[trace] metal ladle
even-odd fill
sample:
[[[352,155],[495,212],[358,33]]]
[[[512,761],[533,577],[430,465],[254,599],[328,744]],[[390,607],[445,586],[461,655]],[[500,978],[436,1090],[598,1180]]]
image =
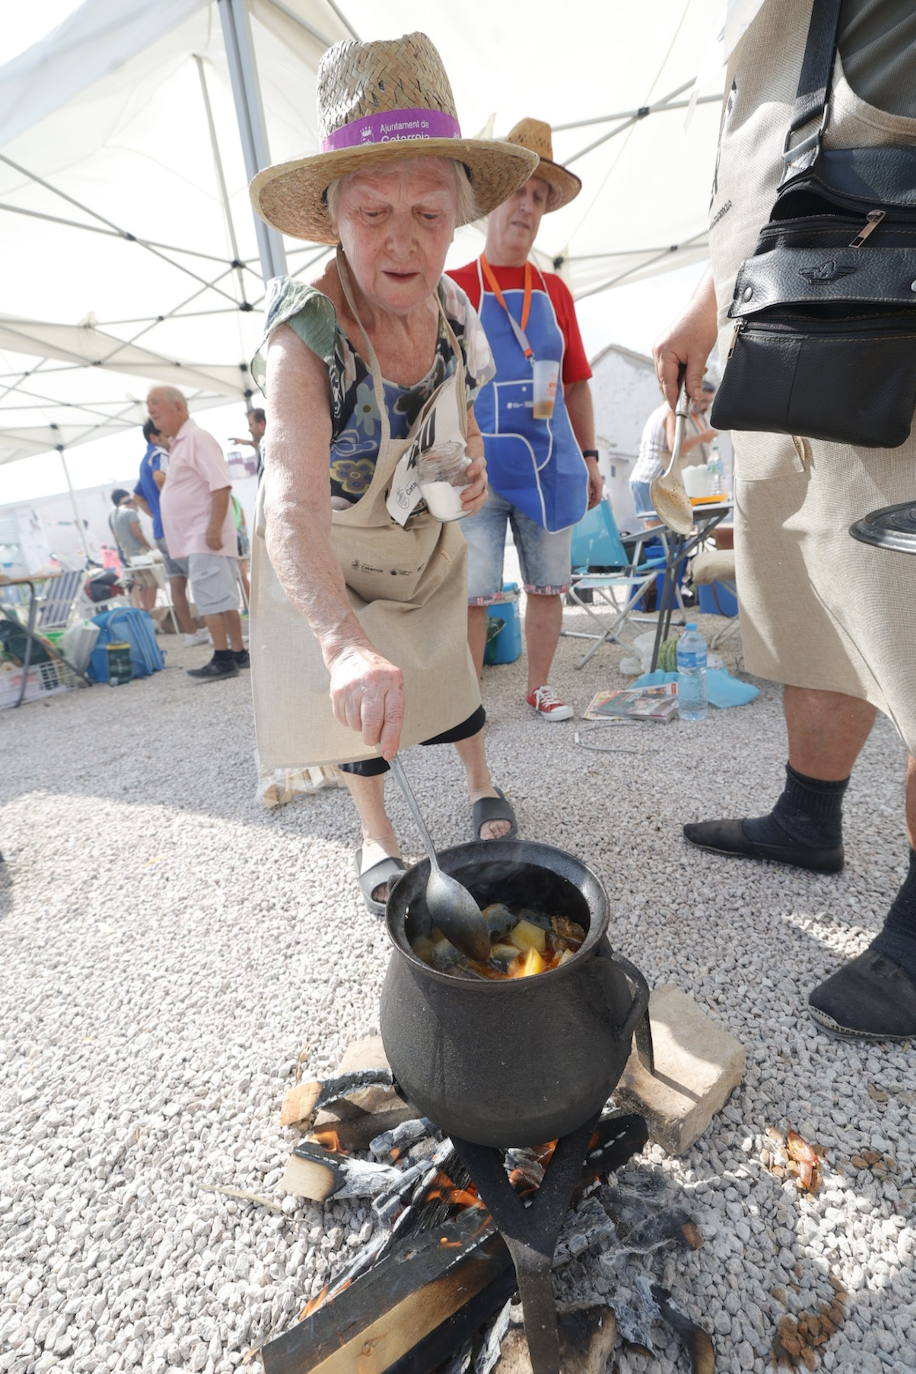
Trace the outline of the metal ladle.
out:
[[[390,760],[390,767],[401,789],[421,836],[430,864],[430,873],[426,888],[426,904],[434,925],[439,927],[453,945],[471,959],[484,962],[489,959],[491,950],[489,933],[478,904],[464,886],[442,871],[437,860],[436,852],[403,767],[399,759],[395,757]]]
[[[650,483],[650,491],[653,507],[662,521],[678,534],[687,535],[693,529],[694,513],[684,487],[679,465],[689,407],[686,385],[683,381],[680,386],[675,413],[675,428],[671,456],[666,471]]]

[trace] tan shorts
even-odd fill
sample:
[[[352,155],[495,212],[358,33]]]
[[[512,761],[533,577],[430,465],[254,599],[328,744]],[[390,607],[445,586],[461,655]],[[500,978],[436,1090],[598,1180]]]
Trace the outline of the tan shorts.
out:
[[[775,435],[735,433],[735,551],[746,661],[750,672],[786,684],[832,691],[867,700],[891,718],[911,753],[916,753],[916,556],[867,546],[849,536],[849,525],[872,510],[916,498],[916,467],[909,444],[902,450],[869,450]]]

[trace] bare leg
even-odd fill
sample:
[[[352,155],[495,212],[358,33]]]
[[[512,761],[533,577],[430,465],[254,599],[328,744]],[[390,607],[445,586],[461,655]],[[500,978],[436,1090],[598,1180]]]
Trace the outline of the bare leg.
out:
[[[169,579],[172,602],[180,630],[184,633],[193,634],[197,628],[191,615],[187,595],[187,578],[183,576],[174,576]]]
[[[455,747],[464,766],[466,773],[469,797],[472,803],[485,797],[494,797],[498,795],[491,778],[485,755],[484,731],[480,730],[475,735],[455,743]],[[502,838],[510,829],[510,823],[505,820],[486,821],[481,828],[480,838],[486,840]]]
[[[400,847],[385,808],[384,797],[385,775],[366,777],[343,771],[342,776],[358,813],[361,830],[362,854],[362,868],[364,872],[385,857],[400,857]],[[372,892],[372,897],[378,901],[384,901],[387,897],[387,884],[382,884]]]
[[[215,651],[225,651],[229,646],[225,619],[227,613],[222,612],[204,616],[204,622],[212,640]]]
[[[786,686],[784,690],[784,706],[789,748],[789,763],[800,774],[826,781],[839,781],[848,777],[873,725],[876,710],[869,702],[843,694],[820,690]]]
[[[236,652],[240,652],[244,647],[241,626],[240,613],[236,610],[222,612],[226,632],[232,649]]]
[[[479,679],[482,673],[487,634],[488,610],[486,606],[468,606],[468,636],[469,646],[473,662]]]
[[[139,588],[140,607],[151,614],[155,606],[157,591],[156,586],[144,586]]]
[[[528,665],[528,693],[547,684],[562,625],[562,597],[557,594],[538,594],[528,592],[525,616],[525,634]]]

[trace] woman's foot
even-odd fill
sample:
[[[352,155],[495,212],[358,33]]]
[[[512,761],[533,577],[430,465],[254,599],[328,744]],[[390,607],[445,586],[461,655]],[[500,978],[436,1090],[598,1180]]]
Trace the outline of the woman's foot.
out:
[[[390,889],[399,872],[403,872],[406,866],[400,854],[399,845],[392,831],[388,836],[381,838],[364,836],[362,844],[356,851],[356,865],[359,884],[367,908],[374,914],[383,914]]]
[[[502,791],[492,786],[470,795],[472,806],[472,830],[475,839],[488,840],[511,838],[517,834],[517,824],[514,810]]]

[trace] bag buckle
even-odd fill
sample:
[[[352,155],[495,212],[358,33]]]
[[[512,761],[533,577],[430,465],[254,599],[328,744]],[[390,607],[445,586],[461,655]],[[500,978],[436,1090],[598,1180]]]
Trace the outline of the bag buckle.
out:
[[[807,157],[805,166],[811,166],[820,152],[821,143],[829,121],[830,105],[829,99],[824,105],[820,123],[817,129],[791,148],[790,143],[794,133],[807,122],[813,112],[809,112],[808,116],[799,126],[792,120],[786,133],[782,154],[782,158],[787,170],[800,159],[814,150],[814,156]]]

